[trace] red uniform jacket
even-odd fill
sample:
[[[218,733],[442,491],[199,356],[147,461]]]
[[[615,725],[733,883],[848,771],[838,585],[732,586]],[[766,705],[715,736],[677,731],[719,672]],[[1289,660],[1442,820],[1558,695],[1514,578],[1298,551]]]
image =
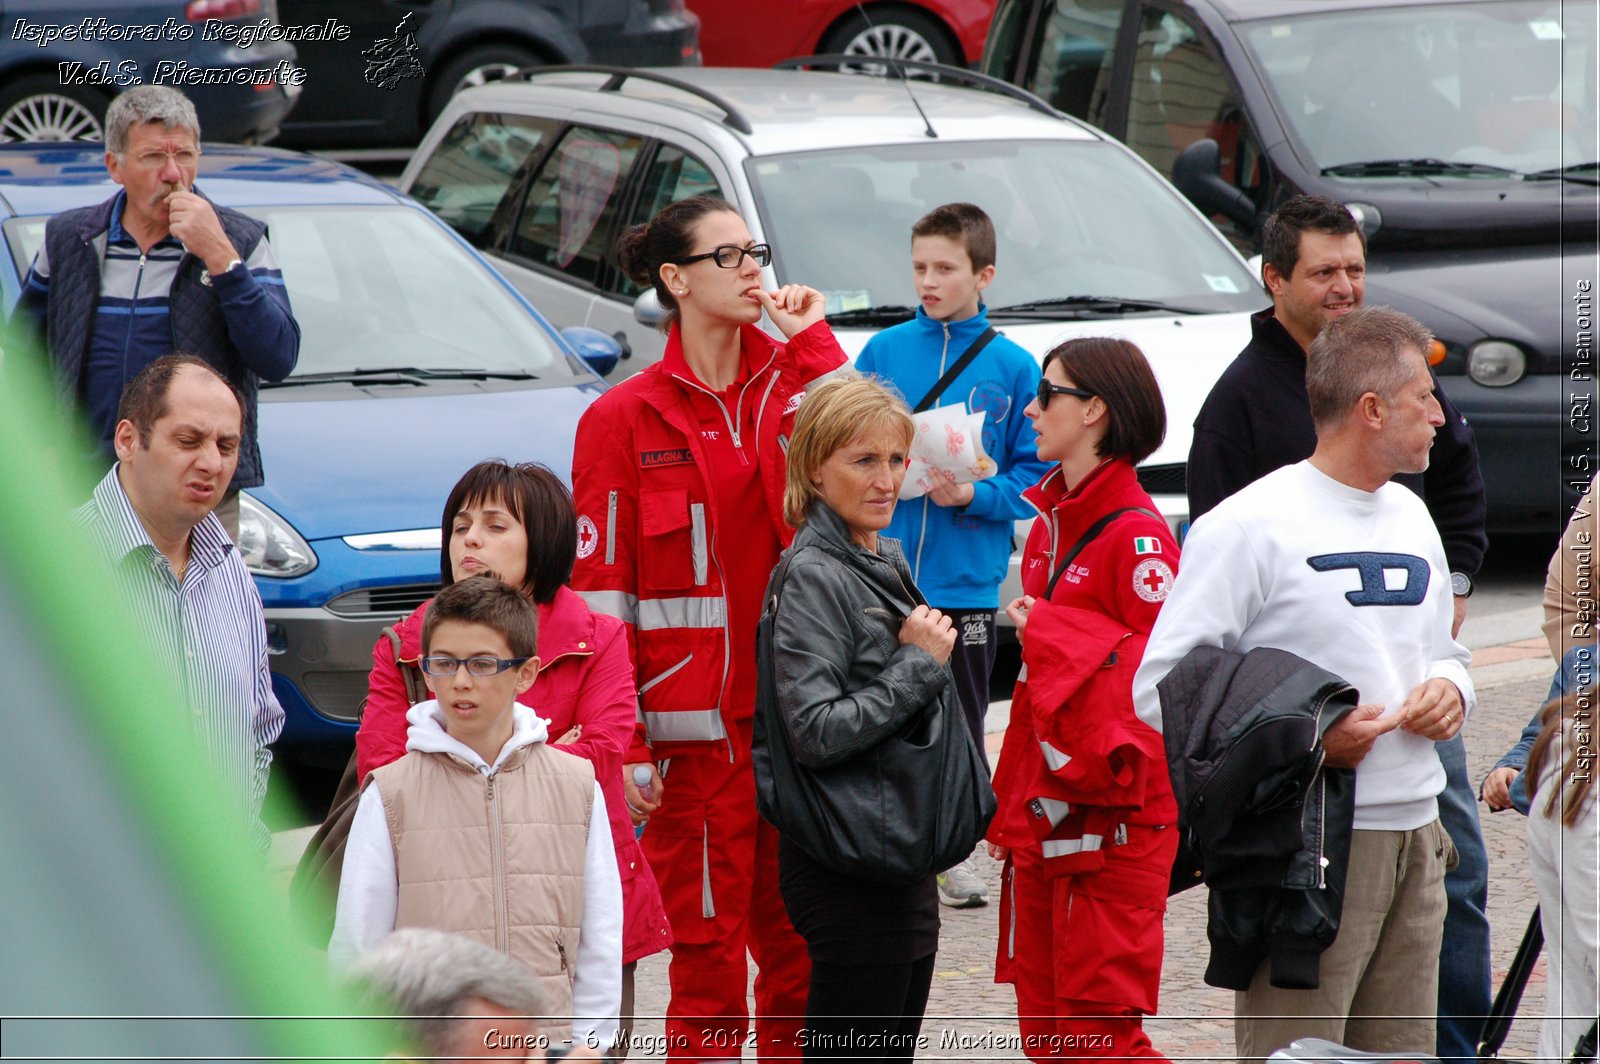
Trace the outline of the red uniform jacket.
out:
[[[1048,599],[1043,598],[1057,561],[1093,523],[1109,511],[1126,507],[1155,508],[1128,463],[1115,459],[1101,464],[1072,492],[1063,492],[1059,466],[1024,495],[1041,512],[1025,547],[1022,576],[1024,592],[1037,598],[1023,634],[1023,670],[1014,693],[1011,715],[994,781],[1001,808],[989,831],[989,841],[1012,848],[1039,848],[1053,876],[1097,871],[1105,862],[1105,848],[1117,843],[1121,824],[1173,824],[1177,817],[1160,736],[1135,716],[1130,689],[1150,630],[1177,570],[1178,546],[1163,520],[1133,512],[1116,518],[1076,556]]]
[[[619,862],[624,902],[623,963],[628,963],[672,945],[672,937],[658,885],[635,836],[622,788],[622,757],[633,735],[636,692],[623,627],[615,618],[593,613],[576,593],[563,586],[549,604],[538,605],[538,646],[541,668],[533,686],[518,698],[548,720],[552,746],[590,760],[602,789]],[[409,703],[389,640],[381,637],[375,645],[366,706],[357,735],[358,771],[363,781],[371,770],[399,759],[405,751]],[[419,658],[426,603],[398,625],[402,660],[413,663]],[[555,742],[577,722],[584,726],[579,740],[565,746]]]
[[[579,517],[579,548],[572,584],[594,610],[623,619],[629,633],[638,683],[640,731],[626,761],[633,763],[685,752],[713,753],[731,760],[738,755],[728,738],[754,707],[732,707],[726,698],[730,676],[727,594],[762,595],[763,587],[727,589],[722,556],[739,548],[739,530],[719,528],[701,427],[688,399],[687,371],[674,327],[663,360],[609,390],[585,412],[577,428],[572,479]],[[740,430],[754,442],[772,525],[784,545],[793,537],[783,518],[784,454],[795,413],[807,387],[838,370],[848,360],[826,323],[818,322],[782,345],[753,325],[742,328],[741,341],[750,376],[746,387],[761,397],[755,422]]]

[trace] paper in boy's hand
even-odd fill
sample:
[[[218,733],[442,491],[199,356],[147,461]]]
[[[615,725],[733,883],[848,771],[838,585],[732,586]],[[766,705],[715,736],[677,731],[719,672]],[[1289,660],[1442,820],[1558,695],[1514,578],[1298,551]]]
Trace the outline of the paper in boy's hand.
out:
[[[984,451],[982,438],[985,416],[984,412],[968,413],[964,404],[953,404],[913,415],[916,429],[908,456],[907,471],[899,496],[901,500],[914,499],[925,494],[940,481],[955,484],[969,483],[992,476],[998,468]]]

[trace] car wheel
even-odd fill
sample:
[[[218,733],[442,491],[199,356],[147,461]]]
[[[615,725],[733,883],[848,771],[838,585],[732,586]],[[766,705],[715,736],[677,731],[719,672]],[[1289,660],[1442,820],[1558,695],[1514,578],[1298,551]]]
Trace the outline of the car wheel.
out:
[[[543,60],[539,55],[524,47],[506,44],[495,44],[470,49],[454,59],[433,78],[429,96],[427,120],[429,125],[439,115],[456,92],[503,78],[521,68],[540,64]]]
[[[961,57],[957,55],[944,28],[935,20],[919,12],[902,8],[866,9],[857,8],[823,39],[822,48],[823,53],[897,58],[962,66]]]
[[[23,77],[0,92],[0,142],[47,142],[80,140],[103,141],[103,119],[110,102],[109,98],[88,88],[62,85],[45,76]]]

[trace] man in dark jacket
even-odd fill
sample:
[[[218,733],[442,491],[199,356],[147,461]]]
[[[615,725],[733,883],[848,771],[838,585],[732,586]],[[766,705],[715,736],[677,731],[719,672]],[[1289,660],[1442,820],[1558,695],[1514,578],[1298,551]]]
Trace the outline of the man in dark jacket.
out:
[[[232,536],[238,537],[238,490],[264,483],[256,429],[258,383],[285,379],[296,365],[300,337],[278,266],[260,221],[213,204],[193,188],[201,150],[198,118],[191,102],[178,89],[141,85],[116,97],[106,115],[106,167],[121,191],[100,205],[67,211],[50,219],[13,316],[44,348],[61,406],[82,411],[106,464],[110,465],[118,402],[125,386],[148,364],[175,351],[197,356],[229,381],[244,397],[244,426],[237,471],[216,512]]]
[[[1456,737],[1474,702],[1467,664],[1471,654],[1451,637],[1452,607],[1445,550],[1424,503],[1392,479],[1396,473],[1425,471],[1443,417],[1424,355],[1433,338],[1419,322],[1388,308],[1365,308],[1340,317],[1319,333],[1309,353],[1305,384],[1318,438],[1310,459],[1274,471],[1231,496],[1195,524],[1184,546],[1184,564],[1154,628],[1134,684],[1135,708],[1145,722],[1164,730],[1166,708],[1156,686],[1195,646],[1210,646],[1243,654],[1276,646],[1341,677],[1359,692],[1360,704],[1321,734],[1326,766],[1356,771],[1355,805],[1340,924],[1332,945],[1319,958],[1316,989],[1276,985],[1265,963],[1236,999],[1236,1041],[1240,1058],[1260,1058],[1300,1037],[1320,1037],[1373,1052],[1426,1053],[1436,1036],[1437,972],[1446,906],[1445,871],[1455,863],[1453,842],[1440,825],[1437,799],[1446,782],[1436,743]]]
[[[1275,469],[1308,457],[1317,444],[1306,392],[1306,351],[1325,324],[1363,305],[1366,238],[1345,206],[1323,197],[1297,196],[1285,203],[1263,226],[1263,279],[1274,305],[1252,318],[1253,339],[1212,388],[1196,420],[1186,474],[1191,517],[1197,519],[1227,497]],[[1447,1058],[1473,1058],[1490,997],[1489,925],[1486,914],[1487,860],[1462,741],[1441,744],[1439,754],[1446,768],[1447,788],[1439,800],[1442,822],[1457,846],[1461,861],[1448,878],[1449,906],[1440,966],[1438,1055]],[[1427,471],[1394,478],[1423,498],[1442,539],[1449,566],[1454,611],[1452,635],[1459,633],[1476,573],[1486,550],[1484,490],[1473,432],[1434,379],[1432,392],[1446,419],[1435,438]]]

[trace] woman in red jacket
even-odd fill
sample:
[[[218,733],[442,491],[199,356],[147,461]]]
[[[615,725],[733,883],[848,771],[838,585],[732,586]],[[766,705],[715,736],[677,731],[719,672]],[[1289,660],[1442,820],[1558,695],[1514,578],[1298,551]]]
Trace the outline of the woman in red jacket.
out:
[[[573,480],[579,515],[578,559],[572,583],[592,607],[623,619],[631,634],[644,730],[628,755],[624,784],[639,819],[649,816],[643,847],[660,882],[674,936],[666,1035],[672,1059],[736,1059],[747,1040],[747,948],[756,961],[757,1048],[762,1059],[796,1056],[810,973],[805,946],[790,924],[777,888],[776,833],[757,816],[750,752],[755,693],[755,634],[767,578],[792,534],[784,520],[785,447],[804,389],[847,362],[824,319],[822,294],[797,284],[768,291],[761,280],[772,250],[755,242],[741,216],[724,200],[698,195],[670,205],[649,222],[626,233],[617,251],[621,268],[638,284],[651,286],[671,320],[664,359],[605,392],[584,414],[577,428]],[[789,341],[782,344],[756,326],[764,312]]]
[[[672,944],[658,885],[636,839],[622,788],[622,762],[635,728],[636,689],[623,626],[615,618],[593,612],[568,586],[577,547],[577,523],[571,495],[556,475],[542,465],[491,460],[473,466],[453,488],[444,506],[441,530],[441,580],[445,586],[470,576],[489,575],[523,591],[537,605],[540,670],[534,685],[518,698],[547,719],[553,746],[591,761],[605,797],[624,890],[622,1045],[631,1026],[635,962]],[[357,736],[357,765],[360,778],[405,754],[409,702],[391,642],[381,637],[375,646],[367,700]],[[426,602],[395,628],[401,639],[400,659],[413,664],[419,659]]]
[[[1000,807],[989,833],[991,855],[1005,859],[996,981],[1014,983],[1025,1054],[1034,1061],[1086,1056],[1161,1058],[1141,1028],[1141,1017],[1156,1011],[1163,948],[1162,921],[1177,840],[1176,811],[1160,736],[1135,718],[1131,682],[1178,563],[1178,544],[1137,479],[1134,466],[1158,447],[1166,432],[1163,402],[1155,379],[1140,349],[1123,339],[1086,338],[1068,341],[1047,354],[1037,397],[1023,412],[1034,423],[1039,457],[1059,464],[1023,496],[1039,510],[1022,559],[1023,595],[1006,607],[1022,640],[1023,665],[994,782]]]

